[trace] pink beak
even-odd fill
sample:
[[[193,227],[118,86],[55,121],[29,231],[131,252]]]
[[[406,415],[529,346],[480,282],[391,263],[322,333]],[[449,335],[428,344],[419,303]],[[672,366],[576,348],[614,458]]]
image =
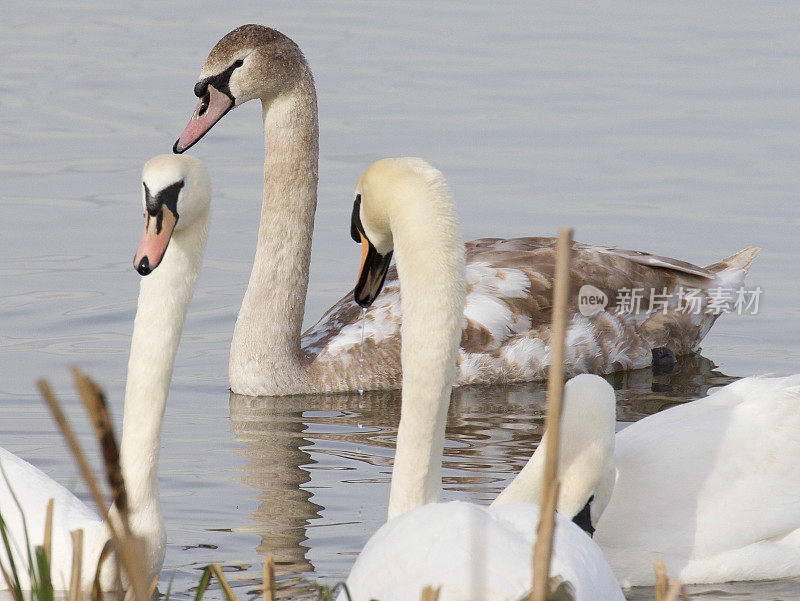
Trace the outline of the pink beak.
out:
[[[162,205],[158,214],[154,217],[147,212],[145,216],[146,221],[141,241],[134,258],[134,268],[142,275],[147,275],[159,265],[165,253],[178,218],[173,212]]]
[[[233,100],[228,96],[211,85],[207,85],[207,93],[201,97],[187,126],[173,146],[173,152],[179,154],[188,149],[203,137],[234,105]]]

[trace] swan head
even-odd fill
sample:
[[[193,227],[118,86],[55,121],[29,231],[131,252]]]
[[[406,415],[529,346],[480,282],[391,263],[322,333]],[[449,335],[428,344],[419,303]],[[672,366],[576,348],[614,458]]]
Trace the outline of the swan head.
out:
[[[616,400],[614,390],[606,380],[597,375],[583,374],[574,377],[565,384],[559,447],[558,470],[560,483],[558,505],[558,512],[569,517],[590,534],[610,498],[614,471],[613,463],[616,417]]]
[[[441,173],[420,158],[405,157],[384,159],[376,162],[366,169],[357,182],[351,220],[351,236],[354,241],[362,244],[362,255],[361,266],[354,292],[355,301],[362,307],[369,307],[380,292],[390,265],[394,248],[394,239],[391,227],[393,219],[396,224],[403,220],[403,208],[410,202],[417,200],[433,202],[438,197],[445,196],[449,199],[449,189]],[[414,222],[408,218],[408,228],[415,228]]]
[[[210,205],[210,179],[206,167],[198,158],[187,155],[179,156],[166,154],[154,157],[145,164],[142,174],[143,189],[142,194],[142,203],[144,211],[145,225],[141,241],[134,258],[134,268],[142,275],[148,275],[159,265],[174,233],[187,229],[201,216],[208,212]]]
[[[308,67],[301,50],[291,39],[274,29],[256,24],[242,25],[228,33],[213,47],[204,63],[194,91],[199,100],[189,123],[173,146],[173,152],[182,153],[198,141],[230,110],[252,99],[259,98],[267,104],[282,93],[293,88]]]

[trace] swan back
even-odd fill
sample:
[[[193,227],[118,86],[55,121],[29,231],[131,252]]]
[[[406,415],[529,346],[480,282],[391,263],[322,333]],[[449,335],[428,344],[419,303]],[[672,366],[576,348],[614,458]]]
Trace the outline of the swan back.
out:
[[[621,581],[633,585],[653,583],[651,560],[660,555],[671,573],[688,583],[779,578],[800,575],[800,381],[800,374],[785,378],[748,377],[718,389],[706,398],[669,408],[630,425],[617,435],[615,459],[618,474],[613,496],[597,526],[596,538]]]
[[[72,541],[69,530],[84,529],[83,562],[85,566],[95,565],[106,539],[106,528],[99,516],[77,498],[74,494],[34,466],[0,447],[0,464],[5,477],[0,475],[0,508],[7,532],[11,534],[14,561],[19,568],[20,584],[24,590],[30,590],[31,586],[27,569],[26,536],[27,531],[31,547],[43,545],[45,528],[47,500],[54,499],[51,536],[51,577],[55,590],[68,590],[72,566]],[[4,566],[10,565],[4,547],[0,544],[0,564]],[[0,592],[7,589],[7,583],[0,576]],[[24,520],[17,507],[14,497],[18,500],[24,510]],[[84,582],[85,586],[90,586],[91,571]]]
[[[566,517],[574,518],[588,503],[591,511],[592,523],[596,522],[610,498],[614,476],[613,460],[615,437],[616,409],[615,395],[612,387],[602,378],[596,375],[582,374],[571,379],[565,384],[557,472],[560,483],[557,511]],[[550,441],[546,431],[538,448],[521,472],[495,500],[494,505],[519,502],[540,503],[545,451]]]
[[[384,601],[405,601],[419,598],[423,586],[440,587],[439,601],[485,601],[526,599],[532,582],[532,557],[539,517],[539,506],[532,504],[510,504],[499,507],[483,507],[462,501],[426,505],[387,523],[371,538],[359,556],[347,580],[348,587],[354,601],[377,599]],[[579,601],[594,599],[623,601],[622,592],[599,547],[569,519],[557,514],[550,575],[569,583],[573,590],[573,598]],[[347,598],[342,593],[338,599],[342,601]]]

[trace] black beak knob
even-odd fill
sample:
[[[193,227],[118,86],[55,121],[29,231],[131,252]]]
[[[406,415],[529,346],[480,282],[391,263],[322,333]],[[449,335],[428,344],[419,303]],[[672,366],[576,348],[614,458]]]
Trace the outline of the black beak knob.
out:
[[[138,266],[135,267],[137,271],[140,275],[145,276],[151,273],[151,269],[149,264],[149,260],[147,256],[144,256],[141,260]]]

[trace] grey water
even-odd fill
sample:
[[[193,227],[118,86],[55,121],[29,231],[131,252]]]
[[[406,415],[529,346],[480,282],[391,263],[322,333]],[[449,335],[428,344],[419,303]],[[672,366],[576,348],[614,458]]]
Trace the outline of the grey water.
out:
[[[320,186],[306,322],[309,326],[354,284],[359,251],[347,234],[354,182],[370,161],[387,156],[419,155],[442,170],[453,189],[466,239],[482,236],[550,235],[572,224],[580,241],[641,249],[706,265],[749,245],[763,248],[747,279],[763,290],[757,314],[723,315],[705,339],[701,356],[685,360],[674,374],[630,373],[610,378],[618,390],[620,426],[742,376],[760,373],[790,374],[799,368],[797,195],[800,188],[800,4],[751,2],[600,3],[318,2],[5,2],[0,33],[0,444],[38,466],[86,499],[88,495],[34,388],[36,378],[48,377],[88,444],[90,431],[69,380],[68,366],[77,364],[106,386],[119,424],[129,341],[139,278],[130,265],[142,228],[139,176],[142,164],[154,154],[169,152],[195,104],[192,88],[209,48],[228,30],[247,21],[273,26],[292,37],[303,49],[315,74],[320,106]],[[363,543],[384,519],[398,406],[397,394],[276,399],[241,398],[227,391],[227,357],[231,334],[252,261],[261,193],[262,139],[259,108],[253,102],[233,111],[192,152],[208,163],[214,186],[213,216],[206,259],[179,350],[164,429],[160,476],[169,543],[161,589],[174,577],[173,590],[186,599],[205,563],[222,562],[242,597],[259,588],[260,561],[274,553],[283,585],[296,576],[333,583],[344,577]],[[448,423],[445,497],[486,501],[504,486],[532,451],[541,434],[543,401],[541,385],[457,390]],[[691,587],[699,599],[800,599],[797,581]],[[632,590],[630,599],[652,598],[652,590]],[[288,595],[310,594],[307,585],[297,584]]]

